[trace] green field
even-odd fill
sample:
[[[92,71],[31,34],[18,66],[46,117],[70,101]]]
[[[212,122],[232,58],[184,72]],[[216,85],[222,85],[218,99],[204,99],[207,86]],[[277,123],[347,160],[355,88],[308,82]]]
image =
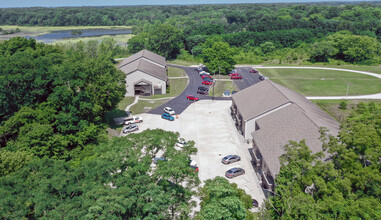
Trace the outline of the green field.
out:
[[[238,90],[234,82],[230,81],[216,81],[215,83],[215,87],[214,96],[217,97],[222,97],[224,92],[227,90],[231,91],[230,92]],[[210,96],[214,95],[213,94],[213,87],[211,87],[209,93]]]
[[[170,67],[169,65],[168,70],[168,77],[182,77],[186,76],[185,70],[184,70],[180,68]]]
[[[370,76],[357,73],[330,70],[294,69],[258,69],[263,75],[268,77],[273,81],[285,86],[306,96],[345,96],[346,94],[348,83],[349,85],[349,90],[348,95],[361,95],[379,93],[381,92],[381,79]]]

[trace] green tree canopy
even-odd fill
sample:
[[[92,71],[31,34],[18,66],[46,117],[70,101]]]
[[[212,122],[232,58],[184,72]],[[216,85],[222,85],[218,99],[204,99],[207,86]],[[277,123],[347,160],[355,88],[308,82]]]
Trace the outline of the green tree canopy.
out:
[[[234,69],[234,64],[235,66],[236,62],[233,57],[234,55],[234,51],[230,48],[229,44],[218,40],[219,39],[213,38],[205,41],[203,45],[202,57],[204,63],[208,68],[211,72],[216,72],[216,74],[219,70],[222,74],[228,74],[230,70]]]

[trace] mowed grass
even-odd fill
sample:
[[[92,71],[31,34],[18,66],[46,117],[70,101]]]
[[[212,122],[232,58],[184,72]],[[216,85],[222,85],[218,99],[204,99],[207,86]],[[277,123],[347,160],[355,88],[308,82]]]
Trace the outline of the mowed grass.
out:
[[[237,91],[237,88],[234,82],[230,81],[216,81],[215,83],[215,87],[214,96],[217,97],[222,97],[224,92],[227,90],[229,90],[231,94],[232,91]],[[210,87],[209,95],[212,96],[213,94],[213,87]]]
[[[144,100],[139,100],[139,102],[131,107],[130,110],[133,114],[138,114],[143,113],[150,110],[154,109],[168,101],[169,100],[148,100],[150,101]],[[146,111],[145,109],[146,107]]]
[[[379,93],[381,92],[381,79],[362,74],[349,72],[328,70],[297,69],[262,69],[258,68],[262,75],[269,77],[273,81],[298,92],[306,96],[346,96],[347,86],[349,83],[349,88],[348,95],[361,95]]]
[[[185,70],[181,69],[182,68],[168,67],[168,77],[182,77],[186,76]]]

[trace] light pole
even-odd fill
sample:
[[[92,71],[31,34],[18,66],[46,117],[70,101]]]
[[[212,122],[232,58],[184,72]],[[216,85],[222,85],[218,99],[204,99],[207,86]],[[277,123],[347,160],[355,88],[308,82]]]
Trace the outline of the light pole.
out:
[[[219,70],[219,80],[220,78],[220,66],[218,66]]]
[[[213,72],[213,85],[212,83],[213,89],[213,94],[212,99],[214,102],[214,92],[215,82],[215,78],[214,80],[215,76],[215,69]]]

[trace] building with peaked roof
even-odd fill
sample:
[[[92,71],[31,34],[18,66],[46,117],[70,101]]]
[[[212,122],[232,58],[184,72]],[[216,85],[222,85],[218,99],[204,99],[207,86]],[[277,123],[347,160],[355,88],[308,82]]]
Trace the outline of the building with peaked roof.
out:
[[[257,172],[262,176],[262,185],[267,189],[272,190],[274,186],[274,180],[280,169],[280,164],[279,157],[285,153],[284,146],[291,141],[299,141],[304,140],[314,154],[322,150],[322,143],[319,138],[320,136],[320,128],[324,127],[328,129],[330,134],[337,135],[339,128],[339,123],[334,120],[317,106],[300,94],[294,91],[273,82],[269,80],[265,80],[232,95],[233,103],[231,108],[232,116],[236,123],[237,128],[248,142],[252,142],[253,147],[252,152],[252,158]]]
[[[165,94],[168,83],[167,70],[165,58],[159,55],[153,53],[147,50],[143,50],[123,60],[118,68],[126,74],[126,92],[125,96],[133,96],[137,95],[148,96],[156,94]]]

